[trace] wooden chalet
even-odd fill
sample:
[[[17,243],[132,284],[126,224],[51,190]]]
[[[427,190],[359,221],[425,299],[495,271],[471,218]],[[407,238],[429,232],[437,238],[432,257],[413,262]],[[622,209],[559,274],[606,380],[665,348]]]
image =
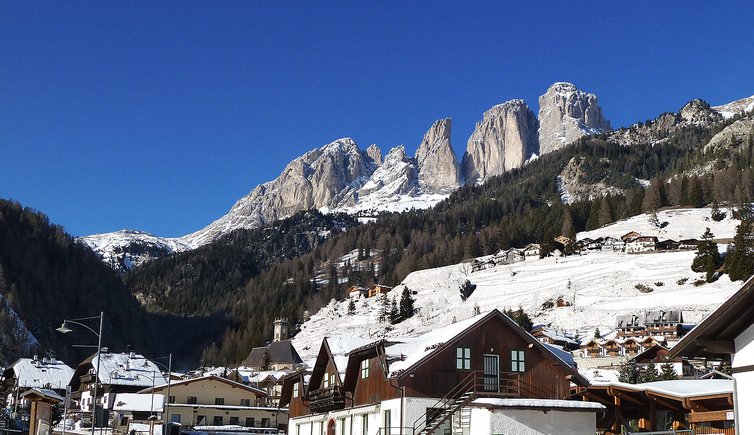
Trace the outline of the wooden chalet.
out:
[[[681,310],[660,310],[656,311],[647,311],[645,318],[646,334],[652,336],[661,336],[671,338],[675,338],[679,336],[680,330],[680,326],[683,322],[683,315]]]
[[[289,433],[308,435],[324,433],[353,434],[404,434],[442,432],[452,427],[460,430],[471,422],[458,418],[462,409],[485,413],[492,418],[505,407],[495,400],[508,399],[526,408],[521,399],[540,399],[539,404],[575,406],[573,402],[563,401],[571,392],[571,382],[584,387],[589,382],[577,372],[569,353],[539,341],[498,310],[458,322],[417,337],[385,339],[354,347],[358,340],[352,340],[349,346],[340,345],[340,351],[334,350],[332,338],[324,339],[309,381],[301,372],[286,377],[280,404],[289,406],[290,418]],[[592,408],[583,409],[592,425],[583,430],[594,431],[594,412],[602,407],[595,404]],[[484,410],[474,405],[484,401]],[[343,354],[345,347],[352,348]]]
[[[630,241],[636,238],[641,236],[641,234],[635,231],[629,231],[631,232],[625,234],[620,238],[624,243],[628,243]]]
[[[669,251],[678,250],[680,246],[680,242],[670,239],[669,239],[658,242],[656,246],[657,250],[664,251]]]
[[[612,435],[635,432],[637,426],[640,432],[673,433],[660,431],[695,430],[686,433],[734,435],[732,406],[733,400],[733,382],[729,380],[709,379],[711,380],[684,380],[662,381],[639,384],[630,384],[618,382],[595,383],[577,393],[587,400],[597,402],[606,406],[607,410],[597,422],[597,433]]]
[[[594,337],[582,345],[582,356],[588,358],[598,358],[604,356],[604,347],[603,349],[602,341]]]
[[[649,348],[634,356],[633,360],[636,362],[639,367],[646,367],[650,362],[654,364],[658,372],[661,364],[669,363],[672,364],[674,371],[678,377],[689,378],[693,378],[696,374],[694,368],[687,359],[677,356],[670,359],[668,347],[657,344]]]
[[[388,293],[393,287],[378,284],[374,284],[369,288],[368,293],[368,297],[373,297],[379,295]]]
[[[527,244],[523,249],[524,257],[537,257],[537,259],[540,255],[541,249],[540,244]]]
[[[622,315],[616,316],[616,321],[615,328],[618,337],[642,337],[646,335],[646,317],[645,313]]]
[[[683,250],[695,250],[697,249],[697,245],[699,241],[696,239],[684,239],[679,241],[679,245],[678,249]]]
[[[356,285],[352,285],[352,286],[348,288],[346,292],[346,296],[349,297],[356,298],[363,297],[365,298],[369,296],[369,289]]]
[[[618,252],[623,250],[625,246],[625,242],[623,240],[608,236],[603,238],[602,243],[602,251],[609,251]]]
[[[641,253],[654,251],[657,249],[658,239],[656,236],[641,236],[633,239],[627,242],[625,246],[625,253]]]

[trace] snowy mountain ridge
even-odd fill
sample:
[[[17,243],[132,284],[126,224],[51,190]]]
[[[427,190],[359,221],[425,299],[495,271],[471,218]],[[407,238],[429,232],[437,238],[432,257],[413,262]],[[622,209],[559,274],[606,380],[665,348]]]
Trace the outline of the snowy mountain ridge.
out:
[[[714,283],[703,283],[703,275],[690,270],[695,251],[677,251],[640,254],[600,251],[580,256],[538,258],[476,270],[469,261],[445,267],[417,271],[408,275],[403,282],[388,293],[388,299],[399,298],[405,287],[413,291],[417,312],[414,317],[395,325],[379,321],[380,301],[378,297],[357,300],[355,315],[348,315],[348,302],[334,300],[312,316],[302,325],[300,333],[293,338],[294,345],[305,360],[315,356],[322,338],[330,334],[349,334],[372,339],[405,335],[417,335],[470,317],[477,311],[522,307],[534,321],[584,336],[597,328],[606,333],[613,329],[616,315],[650,309],[683,309],[685,322],[698,322],[739,288],[741,282],[731,282],[726,274]],[[710,218],[710,208],[665,210],[658,213],[659,220],[668,224],[659,230],[645,215],[635,216],[592,231],[579,233],[577,239],[609,236],[618,237],[631,231],[657,236],[660,240],[698,238],[709,226],[717,239],[732,239],[739,221],[728,216],[718,223]],[[461,296],[460,289],[467,280],[477,287],[465,300]],[[557,308],[554,303],[561,298],[573,305]],[[652,291],[645,293],[636,288],[639,284],[649,287]],[[477,259],[484,261],[492,257],[488,256]]]

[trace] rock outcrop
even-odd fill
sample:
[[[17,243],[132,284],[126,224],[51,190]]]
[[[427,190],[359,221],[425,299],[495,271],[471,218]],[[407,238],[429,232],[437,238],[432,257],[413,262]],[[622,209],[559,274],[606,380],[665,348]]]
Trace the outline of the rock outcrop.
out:
[[[523,100],[512,100],[495,106],[485,112],[481,121],[477,123],[474,131],[468,141],[462,164],[462,173],[466,183],[479,183],[491,176],[499,175],[508,170],[520,167],[533,154],[537,152],[537,121],[536,117]]]
[[[749,97],[734,101],[723,105],[712,107],[712,109],[720,113],[723,117],[727,119],[732,117],[738,114],[747,113],[754,111],[754,95]]]
[[[375,144],[372,144],[367,148],[366,153],[378,166],[382,164],[382,152],[380,148]]]
[[[717,111],[712,109],[708,103],[700,99],[694,99],[688,103],[680,110],[679,114],[681,122],[687,125],[692,124],[699,126],[708,126],[723,120],[723,116]]]
[[[401,195],[412,195],[416,193],[417,187],[417,168],[414,160],[406,155],[405,146],[401,145],[390,150],[380,167],[375,170],[369,179],[358,191],[358,198],[368,196],[372,196],[378,198],[384,198]]]
[[[272,181],[259,185],[250,193],[235,204],[228,213],[200,231],[183,237],[191,246],[199,246],[232,229],[239,228],[255,228],[305,209],[328,207],[332,208],[355,201],[356,192],[369,178],[377,167],[372,158],[362,151],[352,139],[344,138],[307,153],[289,163],[279,177]]]
[[[704,148],[704,152],[727,148],[737,148],[746,143],[750,140],[754,141],[754,119],[750,118],[743,118],[736,121],[726,127],[712,138]]]
[[[451,118],[445,118],[434,123],[424,137],[417,150],[415,157],[418,169],[418,183],[422,193],[448,193],[460,186],[460,178],[457,158],[451,146]]]
[[[596,134],[610,130],[610,124],[604,117],[595,95],[581,91],[572,84],[563,82],[559,82],[552,85],[539,99],[539,155],[554,151],[586,135]]]

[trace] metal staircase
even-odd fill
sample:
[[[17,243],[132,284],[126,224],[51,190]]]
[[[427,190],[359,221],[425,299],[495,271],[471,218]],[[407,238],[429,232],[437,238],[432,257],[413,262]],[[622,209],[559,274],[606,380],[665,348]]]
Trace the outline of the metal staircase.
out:
[[[472,371],[447,394],[432,406],[428,408],[427,412],[414,422],[413,431],[414,435],[427,435],[432,434],[452,416],[478,397],[520,397],[520,376],[515,373],[502,373],[486,374],[481,371]]]

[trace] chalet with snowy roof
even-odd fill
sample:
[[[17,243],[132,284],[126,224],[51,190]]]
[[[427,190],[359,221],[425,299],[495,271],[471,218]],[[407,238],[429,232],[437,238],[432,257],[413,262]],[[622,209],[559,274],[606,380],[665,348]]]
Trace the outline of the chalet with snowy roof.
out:
[[[580,352],[581,356],[585,358],[620,357],[631,357],[639,354],[645,350],[661,343],[666,344],[664,337],[637,337],[630,336],[626,337],[620,337],[605,339],[594,338],[582,344]]]
[[[678,250],[680,246],[680,242],[678,242],[672,239],[666,239],[668,240],[663,240],[658,242],[656,246],[656,249],[662,251],[673,251]]]
[[[81,411],[92,411],[96,399],[99,405],[106,409],[112,409],[115,393],[134,393],[144,388],[166,384],[167,382],[156,364],[143,356],[134,352],[120,353],[102,352],[98,358],[96,353],[79,364],[71,380],[72,398],[79,401]],[[94,382],[99,382],[98,398],[93,398]]]
[[[625,246],[625,242],[623,240],[608,236],[603,238],[602,243],[602,250],[605,251],[619,252],[624,250]]]
[[[74,369],[62,362],[53,358],[40,358],[36,355],[32,358],[21,358],[7,368],[1,373],[5,383],[12,386],[11,394],[9,394],[8,401],[8,405],[14,405],[16,398],[20,397],[23,393],[34,388],[51,390],[60,395],[64,395],[67,387],[74,373]],[[21,406],[26,406],[26,403],[21,403]]]
[[[633,239],[626,243],[625,248],[625,252],[631,254],[650,252],[657,250],[658,238],[655,236],[641,236]]]
[[[274,326],[273,341],[267,345],[253,348],[243,363],[244,366],[257,371],[295,369],[303,363],[298,353],[288,338],[288,321],[284,319],[275,319]]]
[[[669,357],[683,356],[707,361],[712,360],[729,362],[735,382],[731,381],[735,389],[733,396],[736,400],[733,404],[736,428],[739,434],[754,433],[754,414],[750,411],[754,409],[754,278],[750,278],[741,288],[686,335],[669,352]]]
[[[507,249],[502,249],[497,252],[493,255],[493,262],[496,264],[510,264],[520,262],[525,260],[524,251],[520,249],[516,248],[511,248]]]
[[[277,406],[282,390],[282,379],[291,373],[291,370],[278,370],[258,371],[244,366],[237,368],[238,379],[232,379],[265,391],[267,394],[265,401],[268,406]]]
[[[631,232],[625,234],[620,238],[624,243],[628,243],[630,241],[636,238],[641,236],[641,234],[635,231],[629,231]]]
[[[633,336],[638,337],[642,337],[646,335],[646,313],[633,313],[635,314],[618,315],[616,318],[615,329],[617,332],[618,337],[629,337]]]
[[[529,258],[538,258],[540,255],[541,249],[540,244],[527,244],[523,249],[523,251],[524,257]]]
[[[372,297],[383,294],[388,293],[391,289],[392,291],[392,287],[387,286],[379,284],[374,284],[369,288],[368,293],[368,297]]]
[[[353,285],[347,289],[346,294],[347,297],[357,298],[361,297],[365,298],[368,297],[369,291],[367,288],[356,285]]]
[[[684,239],[679,241],[679,244],[678,249],[683,250],[695,250],[697,249],[697,245],[699,241],[696,239]]]
[[[733,427],[733,381],[726,379],[708,379],[704,380],[677,380],[632,384],[613,381],[593,383],[588,387],[576,393],[585,399],[606,405],[606,412],[601,413],[597,421],[597,433],[609,435],[650,432],[657,434],[669,434],[675,431],[687,431],[677,433],[734,435],[734,433],[747,434],[752,432],[748,431],[735,432]]]
[[[640,368],[644,368],[651,363],[655,365],[656,370],[659,372],[661,364],[670,363],[673,367],[674,371],[677,377],[692,378],[695,376],[695,369],[686,358],[679,357],[669,358],[669,348],[658,344],[643,351],[632,358]]]
[[[645,318],[646,330],[647,335],[652,336],[661,336],[669,338],[677,338],[680,334],[680,327],[683,322],[683,315],[681,310],[659,310],[657,311],[648,311]]]
[[[217,376],[211,375],[190,379],[170,384],[170,395],[165,412],[169,417],[171,422],[199,430],[210,430],[208,426],[220,431],[222,426],[241,426],[263,430],[276,429],[284,430],[287,424],[287,409],[265,406],[267,393],[260,389]],[[147,397],[152,394],[167,394],[167,384],[158,387],[142,389],[139,393]]]
[[[565,333],[552,330],[545,327],[540,327],[538,328],[534,328],[531,333],[535,338],[544,343],[556,346],[568,351],[578,350],[580,347],[579,343],[571,337],[567,336]]]
[[[571,383],[584,386],[588,383],[576,370],[570,353],[539,341],[498,310],[463,320],[416,337],[397,337],[359,344],[363,340],[339,336],[324,339],[308,385],[303,374],[289,375],[284,386],[281,406],[290,405],[289,433],[304,435],[327,433],[349,434],[398,433],[403,428],[404,433],[442,433],[451,429],[474,433],[490,433],[505,420],[512,432],[535,431],[546,425],[555,424],[563,434],[580,434],[594,432],[596,412],[604,409],[600,404],[563,400],[571,394]],[[526,418],[515,420],[519,413],[523,413]],[[535,418],[544,414],[547,421]]]

